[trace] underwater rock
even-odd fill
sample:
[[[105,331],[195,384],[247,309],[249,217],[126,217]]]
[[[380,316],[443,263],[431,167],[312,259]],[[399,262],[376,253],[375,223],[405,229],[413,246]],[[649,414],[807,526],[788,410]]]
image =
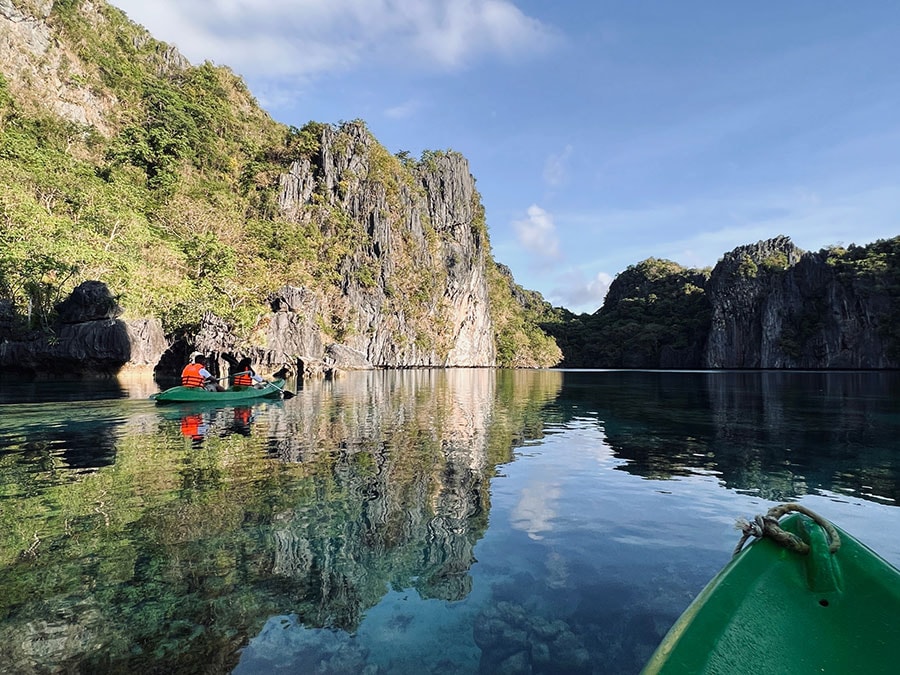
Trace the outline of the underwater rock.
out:
[[[568,673],[592,673],[590,653],[579,636],[562,620],[550,620],[534,615],[523,606],[508,602],[500,602],[477,617],[474,628],[475,641],[482,651],[479,669],[480,673],[531,673],[535,674]]]

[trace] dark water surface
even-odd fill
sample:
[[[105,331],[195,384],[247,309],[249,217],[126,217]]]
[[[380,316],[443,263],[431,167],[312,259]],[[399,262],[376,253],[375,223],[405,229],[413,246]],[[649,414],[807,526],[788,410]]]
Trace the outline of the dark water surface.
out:
[[[337,381],[307,384],[291,399],[244,406],[158,406],[146,398],[158,388],[153,383],[35,384],[0,382],[0,672],[287,673],[636,673],[667,629],[711,576],[727,562],[740,534],[732,528],[736,516],[753,516],[780,501],[797,500],[838,524],[895,565],[900,565],[900,382],[899,373],[706,373],[431,370],[358,373]]]

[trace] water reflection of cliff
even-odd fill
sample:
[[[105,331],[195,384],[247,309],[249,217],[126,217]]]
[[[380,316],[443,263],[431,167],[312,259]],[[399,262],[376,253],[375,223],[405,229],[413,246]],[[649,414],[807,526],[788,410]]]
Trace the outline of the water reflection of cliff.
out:
[[[526,411],[555,397],[562,380],[558,373],[547,374],[526,392],[505,385],[525,381],[514,373],[497,375],[495,371],[419,371],[373,372],[308,387],[299,395],[299,411],[278,421],[287,427],[272,429],[269,451],[283,461],[311,467],[330,462],[325,499],[289,509],[277,515],[274,574],[303,584],[320,583],[320,603],[311,616],[301,616],[309,624],[354,628],[362,612],[379,599],[387,583],[399,588],[414,588],[424,597],[461,600],[472,588],[468,571],[474,559],[472,549],[486,529],[489,506],[488,484],[497,463],[510,460],[513,443],[524,431]],[[336,500],[349,511],[321,516],[321,510]],[[522,420],[512,433],[502,418]],[[508,432],[498,434],[491,424],[499,418],[499,428]],[[385,576],[372,575],[377,569],[385,569]],[[337,596],[329,589],[343,589]],[[329,532],[318,531],[326,523]]]
[[[628,460],[621,469],[638,475],[661,478],[696,473],[716,474],[724,485],[777,501],[821,490],[900,503],[900,458],[894,450],[900,427],[897,374],[874,372],[797,372],[611,373],[567,373],[562,398],[571,407],[596,411],[604,427],[608,441],[618,457]]]
[[[542,408],[560,392],[561,374],[438,370],[362,373],[334,382],[313,383],[254,421],[252,434],[209,434],[200,446],[184,445],[182,418],[157,412],[154,425],[142,407],[116,440],[116,463],[67,487],[51,487],[41,492],[10,482],[8,494],[17,494],[17,519],[0,517],[6,528],[0,539],[0,660],[18,672],[85,671],[120,672],[139,666],[143,672],[224,672],[236,665],[240,648],[273,615],[292,614],[307,626],[355,629],[367,609],[377,604],[387,590],[415,588],[421,596],[457,600],[469,593],[473,547],[488,526],[489,484],[498,463],[510,461],[515,444],[542,434]]]
[[[122,419],[112,419],[99,413],[97,407],[88,401],[77,406],[54,403],[38,403],[15,407],[14,412],[0,414],[0,473],[10,464],[39,463],[48,467],[55,466],[61,470],[59,479],[66,479],[66,470],[96,470],[114,463],[116,458],[116,447],[121,433]],[[52,423],[48,424],[48,411],[53,411]]]

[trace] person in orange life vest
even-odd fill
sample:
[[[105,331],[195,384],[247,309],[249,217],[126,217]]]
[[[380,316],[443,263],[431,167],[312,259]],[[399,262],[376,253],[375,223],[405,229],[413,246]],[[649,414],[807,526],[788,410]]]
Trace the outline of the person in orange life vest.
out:
[[[259,387],[264,386],[265,380],[256,373],[251,366],[251,358],[244,358],[238,363],[237,368],[238,373],[234,378],[233,385],[238,386],[247,387],[254,386]]]
[[[181,376],[182,386],[189,387],[203,387],[210,391],[225,391],[223,387],[219,386],[212,374],[206,368],[206,358],[201,353],[194,357],[193,363],[189,363],[183,370]]]

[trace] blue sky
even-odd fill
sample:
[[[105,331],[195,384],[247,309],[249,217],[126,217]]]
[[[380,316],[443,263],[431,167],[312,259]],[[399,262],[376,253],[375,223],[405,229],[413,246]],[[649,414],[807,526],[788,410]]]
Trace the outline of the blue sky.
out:
[[[615,274],[648,257],[666,258],[688,266],[710,266],[734,247],[784,233],[806,251],[834,244],[863,244],[900,234],[900,3],[884,0],[730,3],[713,1],[351,0],[116,0],[112,3],[196,64],[208,60],[241,74],[264,109],[279,121],[299,127],[311,120],[332,123],[360,118],[389,151],[455,150],[467,157],[485,206],[494,258],[510,267],[518,283],[575,312],[595,312]]]

